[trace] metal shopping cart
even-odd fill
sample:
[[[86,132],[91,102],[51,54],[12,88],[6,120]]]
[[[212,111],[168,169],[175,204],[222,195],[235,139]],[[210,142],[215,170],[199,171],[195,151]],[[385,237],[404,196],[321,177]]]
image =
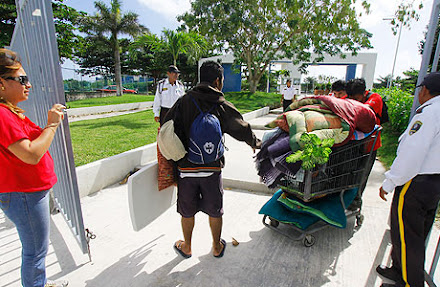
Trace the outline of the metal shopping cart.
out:
[[[309,202],[319,198],[325,201],[325,196],[332,194],[339,193],[342,206],[345,212],[346,218],[356,216],[356,222],[357,226],[361,226],[364,218],[361,212],[361,207],[353,211],[347,210],[344,201],[344,193],[349,190],[354,188],[358,188],[358,194],[362,193],[359,187],[364,187],[367,180],[375,159],[372,152],[381,129],[380,125],[368,136],[361,140],[353,140],[342,146],[333,148],[328,162],[311,170],[306,170],[300,169],[294,176],[284,175],[279,186],[287,196],[293,196],[300,199],[305,202]],[[294,240],[303,240],[304,245],[307,247],[313,246],[316,240],[313,234],[318,231],[329,226],[326,222],[320,221],[303,230],[292,224],[285,223],[292,226],[295,231],[296,235],[278,228],[280,221],[265,214],[263,220],[263,224],[267,227],[280,233]]]

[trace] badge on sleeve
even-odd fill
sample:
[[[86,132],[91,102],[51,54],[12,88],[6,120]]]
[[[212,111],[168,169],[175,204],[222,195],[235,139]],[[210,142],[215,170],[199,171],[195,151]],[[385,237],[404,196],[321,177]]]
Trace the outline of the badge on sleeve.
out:
[[[411,128],[409,132],[409,135],[411,135],[415,133],[421,128],[422,124],[422,122],[418,121],[416,121]]]

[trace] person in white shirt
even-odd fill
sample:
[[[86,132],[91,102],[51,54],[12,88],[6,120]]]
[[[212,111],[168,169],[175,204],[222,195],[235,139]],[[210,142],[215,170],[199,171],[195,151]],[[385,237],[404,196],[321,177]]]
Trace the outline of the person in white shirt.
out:
[[[296,97],[296,93],[295,95],[296,90],[291,85],[291,81],[289,78],[286,82],[286,88],[285,86],[283,90],[282,93],[283,111],[285,111],[287,108],[292,102]]]
[[[420,105],[404,133],[400,137],[396,157],[389,171],[385,172],[385,179],[379,191],[380,197],[386,201],[386,194],[394,193],[391,209],[391,215],[392,267],[377,266],[376,271],[384,277],[393,280],[395,284],[382,283],[381,287],[404,286],[424,287],[425,240],[435,219],[436,211],[440,198],[440,81],[440,71],[427,75],[423,80],[419,94],[419,101]]]
[[[154,119],[162,125],[164,119],[168,111],[180,97],[184,95],[185,91],[184,86],[178,79],[180,72],[176,66],[170,65],[167,72],[167,78],[160,81],[158,83],[155,96],[153,105]]]

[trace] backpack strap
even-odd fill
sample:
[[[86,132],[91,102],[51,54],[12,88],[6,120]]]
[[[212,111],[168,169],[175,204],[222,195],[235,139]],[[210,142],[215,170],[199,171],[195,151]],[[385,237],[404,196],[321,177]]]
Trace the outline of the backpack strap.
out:
[[[200,112],[200,113],[204,113],[203,112],[197,103],[195,99],[191,96],[190,97],[192,101],[193,101],[197,108]],[[205,113],[210,113],[213,108],[216,107],[217,104],[215,104]]]
[[[374,92],[368,91],[366,99],[368,100],[373,93]]]
[[[193,102],[199,111],[200,113],[204,113],[203,112],[193,97],[190,95],[190,97]]]

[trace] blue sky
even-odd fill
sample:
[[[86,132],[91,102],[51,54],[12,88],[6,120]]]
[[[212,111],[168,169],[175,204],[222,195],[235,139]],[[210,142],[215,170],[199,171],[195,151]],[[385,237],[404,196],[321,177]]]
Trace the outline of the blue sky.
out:
[[[397,41],[397,37],[392,34],[391,27],[388,21],[383,20],[383,18],[391,17],[401,0],[368,0],[371,4],[371,13],[360,18],[361,26],[373,34],[371,41],[374,48],[365,52],[378,52],[375,76],[375,80],[380,76],[385,76],[391,73]],[[190,0],[123,0],[123,11],[131,11],[137,13],[142,24],[150,29],[150,31],[156,34],[160,34],[163,29],[176,29],[179,25],[176,19],[177,15],[181,14],[190,9]],[[421,57],[418,52],[418,44],[423,38],[423,34],[429,22],[433,2],[431,0],[423,1],[424,8],[419,13],[421,19],[417,22],[413,21],[411,25],[411,29],[403,28],[396,62],[394,75],[401,75],[403,71],[413,68],[418,69],[420,68]],[[309,68],[309,75],[316,76],[320,74],[327,75],[333,75],[341,79],[345,74],[345,68],[332,66],[328,67],[319,66]],[[96,12],[93,1],[89,0],[65,0],[65,4],[93,15]],[[73,67],[71,63],[66,63],[65,67]],[[109,5],[110,0],[101,0]]]

